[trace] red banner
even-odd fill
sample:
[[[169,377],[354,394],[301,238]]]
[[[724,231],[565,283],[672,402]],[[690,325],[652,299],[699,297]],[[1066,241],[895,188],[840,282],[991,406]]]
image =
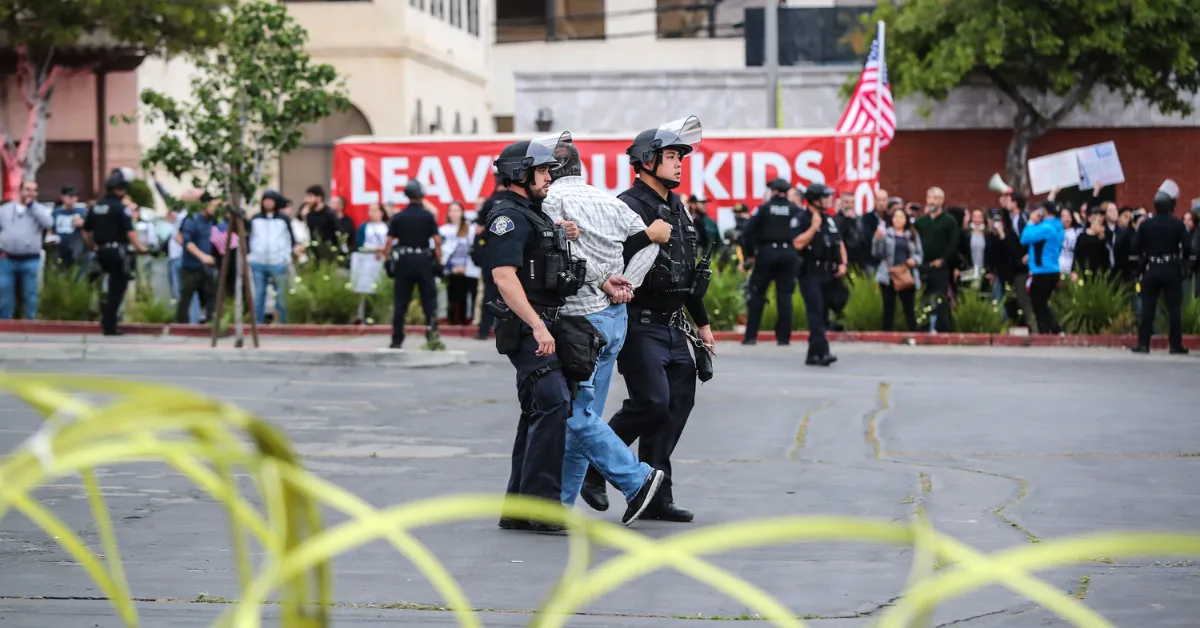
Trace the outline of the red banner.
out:
[[[707,134],[697,150],[685,160],[681,186],[676,190],[682,197],[697,195],[709,201],[710,211],[743,202],[752,210],[766,198],[766,183],[778,176],[804,186],[820,181],[842,193],[854,193],[860,215],[872,207],[878,172],[874,135],[808,135],[716,136]],[[443,221],[446,205],[457,199],[470,211],[493,190],[493,161],[503,147],[522,138],[468,138],[443,140],[405,139],[336,143],[333,158],[332,194],[346,198],[348,215],[358,224],[365,220],[368,205],[387,201],[400,206],[407,202],[402,189],[412,177],[423,183],[428,199],[438,207]],[[625,153],[631,139],[575,137],[574,142],[582,156],[585,177],[590,184],[616,194],[628,188],[635,178]]]

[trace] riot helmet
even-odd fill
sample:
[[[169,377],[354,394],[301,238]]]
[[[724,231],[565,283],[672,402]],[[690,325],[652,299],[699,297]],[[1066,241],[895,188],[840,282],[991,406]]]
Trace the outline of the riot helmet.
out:
[[[105,188],[107,192],[119,195],[128,190],[130,182],[135,178],[132,169],[124,167],[114,169],[107,178],[105,182]]]
[[[425,196],[423,188],[420,182],[414,179],[407,182],[404,187],[404,195],[412,201],[419,201]]]
[[[502,186],[521,185],[530,201],[539,198],[533,192],[534,173],[538,167],[549,166],[552,170],[562,167],[564,160],[560,155],[566,155],[562,145],[571,142],[571,135],[569,131],[537,137],[529,141],[519,141],[505,147],[494,162],[497,180]]]
[[[1161,185],[1155,194],[1153,202],[1156,213],[1165,213],[1169,214],[1174,212],[1179,193],[1179,187],[1172,179],[1166,179]]]
[[[788,192],[791,187],[790,183],[786,180],[782,178],[776,178],[767,183],[767,188],[778,194],[783,194]]]
[[[805,202],[812,206],[817,206],[823,209],[828,209],[824,203],[824,199],[831,197],[835,194],[835,191],[822,183],[816,182],[805,188],[803,195]]]
[[[646,130],[638,134],[626,152],[635,171],[650,174],[669,190],[677,188],[681,182],[659,176],[658,170],[662,163],[663,151],[670,149],[678,151],[681,159],[692,153],[702,138],[702,126],[697,116],[688,117],[669,122],[659,127]]]

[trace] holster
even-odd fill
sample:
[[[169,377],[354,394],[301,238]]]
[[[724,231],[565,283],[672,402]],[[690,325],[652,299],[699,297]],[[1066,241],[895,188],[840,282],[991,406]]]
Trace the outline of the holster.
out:
[[[495,329],[496,335],[496,348],[498,353],[502,355],[509,355],[513,353],[519,348],[521,327],[522,322],[508,306],[500,301],[491,301],[484,305],[497,321]]]
[[[590,380],[594,373],[601,349],[608,343],[603,336],[585,316],[564,316],[560,315],[552,330],[556,345],[556,352],[566,379],[570,382],[585,382]]]

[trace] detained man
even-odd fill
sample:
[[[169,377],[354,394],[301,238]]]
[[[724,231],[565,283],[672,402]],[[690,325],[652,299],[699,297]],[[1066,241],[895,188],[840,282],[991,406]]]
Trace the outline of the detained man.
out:
[[[591,380],[580,384],[568,423],[562,482],[562,504],[573,506],[582,486],[589,462],[610,482],[623,492],[628,506],[621,522],[627,526],[640,516],[658,490],[665,476],[664,472],[641,462],[603,419],[604,406],[608,395],[614,365],[624,343],[628,320],[625,304],[631,299],[634,288],[641,284],[659,252],[656,242],[667,242],[671,226],[659,219],[648,229],[644,221],[623,202],[584,182],[578,149],[572,143],[559,147],[566,152],[564,165],[551,173],[552,183],[542,208],[553,221],[572,221],[578,224],[580,236],[572,251],[572,256],[587,259],[587,271],[584,284],[575,296],[567,297],[560,314],[586,317],[605,339]],[[633,235],[646,244],[625,264],[623,254],[625,243]]]

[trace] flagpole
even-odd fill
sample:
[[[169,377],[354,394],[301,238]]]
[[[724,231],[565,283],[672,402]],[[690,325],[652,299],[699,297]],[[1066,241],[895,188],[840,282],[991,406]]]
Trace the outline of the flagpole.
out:
[[[879,64],[876,85],[876,94],[877,98],[875,115],[876,121],[876,136],[874,144],[874,166],[877,191],[879,187],[878,175],[881,170],[879,160],[880,145],[883,135],[882,127],[883,121],[882,113],[885,61],[885,23],[881,19],[877,24],[877,38],[879,49]]]

